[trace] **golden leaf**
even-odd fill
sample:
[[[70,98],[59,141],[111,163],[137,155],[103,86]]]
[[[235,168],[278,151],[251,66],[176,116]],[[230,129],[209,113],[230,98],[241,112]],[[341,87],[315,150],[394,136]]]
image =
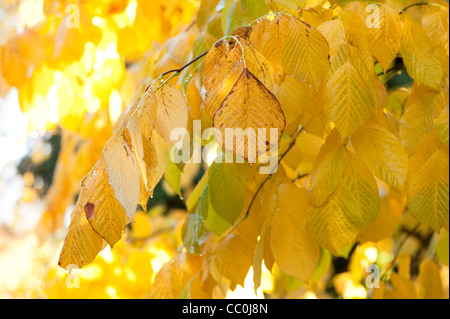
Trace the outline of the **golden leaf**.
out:
[[[225,99],[219,109],[215,112],[213,120],[213,126],[220,130],[221,136],[215,133],[216,141],[226,150],[246,159],[251,163],[254,163],[259,155],[267,151],[278,142],[282,135],[285,127],[285,119],[284,114],[278,101],[272,93],[247,69],[245,69],[227,97]],[[260,129],[265,129],[262,136]],[[230,139],[230,133],[232,133],[233,140]],[[271,131],[274,129],[278,130],[274,133]],[[236,142],[234,142],[234,136],[236,136]]]

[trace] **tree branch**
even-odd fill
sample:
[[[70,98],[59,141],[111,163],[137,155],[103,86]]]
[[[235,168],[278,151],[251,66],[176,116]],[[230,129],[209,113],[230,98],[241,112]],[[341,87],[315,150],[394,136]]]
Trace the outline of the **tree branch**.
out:
[[[401,250],[403,246],[410,237],[411,236],[416,232],[421,225],[421,224],[422,223],[418,222],[411,231],[410,230],[407,234],[399,244],[395,252],[393,260],[389,263],[389,266],[388,266],[380,277],[381,279],[386,276],[389,271],[390,270],[395,267],[395,265],[399,256]]]
[[[407,6],[403,9],[400,12],[400,14],[407,12],[405,11],[413,7],[419,6],[430,5],[432,4],[428,2],[423,2],[421,3],[414,3]]]
[[[158,79],[162,79],[167,75],[173,73],[174,73],[171,77],[162,83],[161,86],[158,87],[158,89],[173,77],[180,74],[184,69],[188,67],[192,64],[196,62],[203,57],[210,51],[208,50],[206,51],[187,63],[181,67],[177,69],[173,69],[165,72],[163,73],[154,81],[147,87],[145,91],[148,91],[154,84]]]

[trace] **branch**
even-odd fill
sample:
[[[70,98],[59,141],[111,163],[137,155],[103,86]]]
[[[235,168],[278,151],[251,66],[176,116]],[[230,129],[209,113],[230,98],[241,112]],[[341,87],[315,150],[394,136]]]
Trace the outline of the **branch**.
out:
[[[400,10],[400,14],[407,12],[405,11],[413,7],[419,6],[430,5],[432,4],[428,2],[423,2],[421,3],[414,3],[409,5],[404,8],[405,9]]]
[[[173,69],[165,72],[163,73],[146,88],[145,92],[147,92],[155,83],[157,81],[164,78],[167,75],[173,73],[173,74],[158,87],[157,90],[163,85],[169,81],[169,80],[175,76],[179,75],[184,69],[188,67],[192,64],[196,62],[203,57],[210,51],[208,50],[198,56],[181,67],[177,69]]]
[[[410,237],[411,236],[416,232],[421,225],[421,224],[422,223],[418,222],[411,231],[410,230],[407,234],[399,244],[395,252],[393,260],[389,263],[389,265],[380,277],[381,278],[385,277],[387,275],[388,271],[392,269],[395,265],[399,256],[399,254],[403,246]]]

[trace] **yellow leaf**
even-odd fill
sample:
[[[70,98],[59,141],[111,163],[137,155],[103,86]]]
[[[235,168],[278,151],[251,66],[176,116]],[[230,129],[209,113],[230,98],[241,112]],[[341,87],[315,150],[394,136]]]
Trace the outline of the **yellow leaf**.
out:
[[[182,128],[186,129],[188,120],[188,107],[184,97],[180,91],[176,87],[169,83],[167,83],[159,89],[155,94],[157,103],[157,107],[155,125],[155,129],[161,137],[162,137],[168,142],[172,142],[170,141],[172,131],[177,128]]]
[[[127,223],[127,216],[124,208],[116,198],[113,189],[109,183],[104,161],[100,161],[84,181],[81,190],[83,196],[80,197],[81,204],[88,220],[96,232],[105,239],[112,248],[116,242],[120,240]]]
[[[267,244],[265,237],[265,229],[266,225],[264,225],[260,238],[256,246],[254,254],[253,263],[252,268],[253,266],[253,279],[255,294],[257,293],[257,289],[261,286],[262,266],[263,261],[264,257],[264,249]]]
[[[415,80],[422,84],[438,90],[441,88],[442,80],[444,75],[444,71],[440,61],[440,59],[438,51],[434,50],[430,39],[420,24],[406,14],[404,14],[404,28],[401,52],[408,74]]]
[[[390,279],[393,285],[393,288],[386,287],[384,291],[384,295],[385,299],[418,299],[416,289],[414,285],[411,280],[400,275],[395,273],[392,273]]]
[[[406,151],[410,154],[414,151],[419,142],[430,132],[432,131],[434,126],[433,119],[439,117],[445,105],[448,104],[448,97],[446,97],[443,91],[441,92],[436,91],[426,86],[414,82],[411,93],[405,106],[406,110],[400,120],[400,134],[402,142]]]
[[[242,72],[243,67],[240,62],[243,53],[236,48],[237,45],[231,45],[226,41],[221,41],[211,48],[205,57],[203,74],[204,80],[204,86],[206,91],[205,104],[205,108],[210,117],[213,118],[215,112],[220,106],[240,76]]]
[[[348,6],[360,6],[357,8],[353,8],[366,23],[368,34],[368,40],[370,49],[372,54],[378,61],[383,69],[387,70],[391,62],[397,55],[400,50],[402,37],[402,22],[398,11],[384,4],[378,5],[373,9],[369,8],[367,3],[359,2],[353,2]]]
[[[190,81],[186,88],[185,94],[190,110],[191,113],[194,119],[196,119],[200,118],[200,111],[203,103],[202,98],[199,91],[199,86],[197,86],[197,82],[200,78],[199,73],[196,73],[192,79]]]
[[[80,268],[92,262],[103,247],[103,238],[96,232],[93,229],[87,218],[83,205],[82,199],[79,199],[74,210],[71,215],[71,221],[67,235],[64,241],[63,247],[60,254],[58,264],[62,268],[67,269],[74,265]]]
[[[386,200],[380,200],[380,209],[376,217],[373,221],[358,237],[358,241],[363,243],[368,242],[377,242],[384,239],[391,237],[394,233],[397,228],[398,217],[394,215],[390,209],[388,204]]]
[[[145,167],[145,170],[141,170],[140,179],[141,181],[139,203],[146,210],[147,199],[151,196],[156,185],[162,177],[161,173],[157,173],[167,164],[167,159],[163,159],[163,162],[160,162],[161,158],[158,154],[165,150],[165,148],[158,151],[153,144],[153,140],[143,142],[143,156],[141,160],[143,163],[143,167]],[[157,134],[156,132],[153,133]]]
[[[352,135],[351,139],[352,145],[357,153],[373,174],[390,185],[397,186],[403,186],[406,179],[408,164],[408,156],[402,145],[395,135],[380,126],[374,125],[365,125]]]
[[[281,84],[274,93],[280,104],[286,118],[286,134],[289,134],[289,131],[295,132],[298,127],[299,122],[299,118],[302,114],[305,106],[316,107],[312,100],[310,88],[309,84],[306,82],[296,80],[290,76],[286,76]]]
[[[311,204],[315,206],[321,206],[334,191],[336,188],[345,169],[344,147],[340,142],[340,137],[337,131],[333,130],[330,134],[324,144],[321,148],[314,163],[310,176],[310,184],[309,195]]]
[[[277,208],[272,219],[271,230],[271,248],[273,252],[275,260],[281,270],[300,279],[305,282],[309,280],[319,259],[320,253],[319,249],[306,229],[306,213],[309,207],[307,192],[291,183],[289,184],[281,184],[278,189]]]
[[[448,147],[441,142],[435,131],[433,132],[424,138],[410,158],[408,175],[406,183],[406,189],[408,197],[408,207],[412,215],[421,222],[430,226],[438,233],[449,219],[449,211],[448,207],[449,195],[449,158]]]
[[[330,120],[334,122],[338,131],[344,136],[348,136],[352,134],[370,117],[374,110],[374,106],[370,90],[361,76],[355,68],[348,62],[336,70],[331,76],[326,86],[326,90],[324,100],[324,106],[325,112]]]
[[[273,90],[275,80],[274,77],[274,69],[270,62],[260,53],[256,50],[254,46],[243,38],[237,37],[239,42],[229,43],[224,40],[216,44],[208,53],[205,58],[203,74],[206,93],[205,102],[205,109],[212,119],[215,113],[243,73],[246,67],[268,90]]]
[[[220,129],[221,137],[216,130],[215,137],[218,143],[226,150],[246,159],[251,163],[254,163],[259,155],[267,151],[278,142],[282,135],[285,127],[285,117],[279,102],[271,92],[246,68],[218,110],[214,113],[213,124],[214,128]],[[260,134],[260,129],[265,129],[264,135]],[[272,129],[278,130],[273,134]],[[234,134],[237,138],[234,142]]]
[[[419,294],[421,298],[428,299],[441,299],[444,297],[443,292],[442,280],[440,274],[440,269],[434,260],[428,258],[423,260],[420,266],[418,279],[419,287]]]
[[[344,40],[349,49],[349,53],[353,61],[352,62],[359,72],[367,79],[370,76],[364,76],[366,72],[370,75],[374,72],[374,62],[372,56],[368,38],[368,32],[365,21],[356,13],[351,11],[342,10],[339,15],[340,20],[343,25],[345,31]]]
[[[121,135],[116,135],[108,141],[102,154],[107,174],[108,181],[114,191],[114,195],[123,207],[124,207],[126,214],[130,220],[133,220],[139,199],[140,189],[140,177],[138,163],[129,145]]]
[[[432,43],[436,47],[442,46],[448,58],[449,50],[449,8],[444,6],[429,6],[424,14],[422,18],[422,25],[424,29],[427,33]]]
[[[283,49],[286,37],[285,36],[289,27],[289,18],[284,15],[280,14],[271,20],[267,19],[261,19],[252,29],[249,38],[249,40],[262,55],[266,57],[269,62],[273,65],[275,72],[276,82],[281,83],[284,77],[283,60]]]
[[[214,263],[221,274],[236,284],[244,286],[244,282],[248,272],[253,263],[253,257],[256,241],[251,243],[246,240],[245,238],[238,234],[232,233],[218,242],[214,247]]]
[[[157,165],[157,160],[154,156],[155,152],[151,143],[151,139],[156,115],[156,99],[153,92],[149,91],[144,95],[142,99],[137,99],[133,107],[128,114],[124,122],[124,126],[126,126],[125,135],[129,144],[132,148],[134,154],[139,166],[141,179],[145,190],[148,191],[155,186],[155,168]]]
[[[341,178],[335,191],[321,207],[313,207],[308,210],[307,226],[316,243],[336,254],[353,242],[360,232],[362,232],[376,217],[379,210],[379,196],[376,181],[370,172],[355,154],[345,150],[345,162],[346,166]]]
[[[434,124],[441,140],[448,146],[449,146],[449,109],[448,104],[442,111],[439,117],[435,118],[434,120]]]
[[[337,69],[344,64],[349,61],[348,45],[347,45],[345,36],[345,32],[343,24],[340,20],[337,19],[323,23],[317,28],[326,39],[329,45],[330,62],[331,66],[331,70],[333,73]]]
[[[286,74],[290,75],[296,79],[302,81],[306,81],[310,83],[315,87],[319,87],[321,83],[325,78],[330,68],[329,53],[329,47],[327,41],[318,30],[303,22],[295,18],[290,18],[289,25],[283,49],[283,63]]]
[[[182,292],[187,283],[191,279],[189,273],[167,262],[158,272],[155,277],[152,284],[149,299],[179,299]]]

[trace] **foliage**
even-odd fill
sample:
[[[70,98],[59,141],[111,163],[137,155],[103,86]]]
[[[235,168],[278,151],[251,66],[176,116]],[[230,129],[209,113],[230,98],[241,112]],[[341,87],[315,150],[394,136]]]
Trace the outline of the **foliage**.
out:
[[[64,212],[78,194],[58,263],[61,268],[82,267],[103,269],[86,282],[114,282],[118,273],[129,276],[114,288],[116,297],[183,298],[221,298],[238,285],[245,286],[250,269],[255,292],[262,287],[274,297],[288,297],[403,298],[441,298],[448,294],[448,278],[440,278],[448,263],[449,177],[448,117],[449,83],[448,5],[444,0],[411,5],[402,1],[386,1],[371,8],[367,2],[352,1],[290,0],[201,0],[198,5],[193,1],[149,1],[120,0],[116,1],[75,1],[80,11],[80,28],[68,28],[57,12],[63,12],[69,1],[44,1],[46,19],[1,47],[2,82],[18,88],[21,109],[29,114],[31,129],[62,129],[62,146],[39,232],[48,234],[61,226]],[[176,164],[168,154],[177,150],[169,136],[174,128],[187,128],[190,150],[196,148],[195,120],[201,119],[203,129],[211,126],[217,129],[202,146],[213,159],[200,169],[196,163]],[[186,212],[144,213],[157,197],[154,193],[161,183],[182,197]],[[255,140],[238,132],[235,144],[228,145],[217,136],[225,134],[225,128],[277,128],[278,135]],[[267,152],[277,146],[279,167],[266,176],[259,173]],[[365,281],[370,263],[381,268],[381,288],[370,288]],[[144,268],[154,259],[159,244],[165,247],[167,259],[157,267]],[[148,225],[156,217],[170,232],[160,235]],[[56,284],[48,288],[49,297],[66,296],[67,291]],[[106,244],[111,248],[114,261],[102,262]],[[338,271],[338,260],[348,260],[346,269]],[[273,281],[269,289],[264,276],[271,272]],[[175,22],[191,23],[182,30],[176,28]],[[250,154],[247,145],[256,145],[256,154]],[[121,257],[131,260],[132,266],[121,263]],[[79,290],[79,297],[86,297],[89,290]],[[28,39],[39,39],[31,48]],[[48,277],[53,278],[59,270],[53,270]],[[235,147],[242,140],[245,149]],[[129,13],[134,5],[135,16]]]

